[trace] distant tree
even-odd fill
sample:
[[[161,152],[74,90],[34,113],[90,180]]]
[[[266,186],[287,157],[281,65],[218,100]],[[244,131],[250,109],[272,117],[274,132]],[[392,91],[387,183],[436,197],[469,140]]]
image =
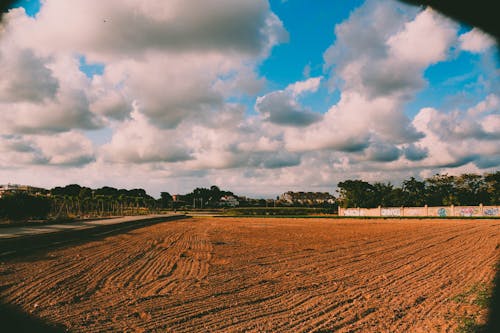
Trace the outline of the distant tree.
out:
[[[475,174],[463,174],[455,178],[455,183],[456,193],[458,200],[458,204],[463,205],[477,205],[481,203],[486,204],[490,204],[490,199],[487,190],[487,186],[484,180],[483,176]]]
[[[74,196],[74,197],[78,196],[82,188],[80,185],[76,184],[69,184],[71,185],[67,185],[64,187],[56,187],[50,190],[51,194],[54,195],[70,196]]]
[[[92,197],[92,189],[91,189],[87,187],[82,187],[80,191],[78,197],[79,195],[80,199],[83,199]]]
[[[490,199],[490,204],[495,205],[500,205],[500,171],[498,171],[490,174],[486,174],[484,178],[486,191],[488,195],[489,201]]]
[[[161,192],[160,197],[160,206],[163,208],[168,208],[170,207],[173,200],[172,196],[167,192]]]
[[[388,206],[393,207],[398,207],[405,206],[406,204],[406,199],[405,194],[402,189],[398,187],[399,188],[393,188],[391,192],[389,194],[387,199],[386,199],[388,203]]]
[[[456,205],[459,203],[456,189],[455,184],[455,176],[437,174],[432,177],[426,179],[427,184],[427,199],[428,203],[432,206],[447,205]]]
[[[342,207],[376,207],[378,203],[374,199],[374,186],[365,181],[359,180],[346,180],[346,181],[338,183],[339,200]]]
[[[371,201],[368,206],[376,206],[380,205],[385,207],[396,206],[398,205],[394,201],[395,198],[391,195],[394,190],[394,186],[388,182],[387,184],[383,183],[377,182],[373,184],[373,191]]]
[[[97,195],[107,196],[118,197],[119,195],[119,193],[118,189],[112,187],[106,186],[104,186],[104,187],[97,189],[94,191],[96,196]]]
[[[223,195],[222,191],[216,185],[212,185],[210,188],[210,195],[209,202],[211,206],[213,206],[217,205]]]
[[[147,198],[150,197],[146,192],[144,189],[132,189],[128,191],[128,196],[135,197]]]
[[[402,182],[402,194],[404,201],[403,205],[408,206],[418,206],[418,207],[426,205],[426,185],[425,181],[419,181],[412,177],[411,178]]]

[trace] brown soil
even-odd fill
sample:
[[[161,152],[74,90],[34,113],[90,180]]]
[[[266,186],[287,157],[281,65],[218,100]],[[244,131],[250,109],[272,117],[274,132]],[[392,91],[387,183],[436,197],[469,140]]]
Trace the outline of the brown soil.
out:
[[[491,285],[500,253],[500,220],[364,220],[229,218],[198,218],[159,224],[65,249],[52,250],[42,255],[14,259],[0,264],[0,299],[46,321],[63,325],[76,332],[128,331],[133,332],[209,332],[213,331],[244,332],[454,332],[465,318],[475,318],[480,324],[488,310],[481,305],[480,290]]]

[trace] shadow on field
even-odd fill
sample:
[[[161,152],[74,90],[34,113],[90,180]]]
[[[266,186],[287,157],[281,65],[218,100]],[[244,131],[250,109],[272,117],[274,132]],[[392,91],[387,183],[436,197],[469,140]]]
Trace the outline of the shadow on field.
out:
[[[51,333],[68,332],[64,326],[52,324],[30,315],[18,308],[12,305],[4,304],[0,303],[0,317],[1,329],[5,332],[30,332]]]
[[[24,257],[28,256],[30,260],[35,260],[32,256],[38,256],[43,255],[46,251],[55,249],[68,247],[106,238],[115,235],[126,233],[133,230],[152,225],[161,223],[170,222],[182,219],[187,219],[190,217],[183,215],[176,215],[174,216],[148,219],[146,220],[133,221],[119,224],[105,225],[93,228],[77,230],[71,230],[30,236],[5,239],[0,239],[0,260],[16,259],[20,260]]]
[[[480,329],[479,332],[487,332],[496,333],[500,332],[500,261],[496,265],[497,270],[494,282],[494,288],[492,293],[492,297],[490,302],[488,320],[484,328]]]

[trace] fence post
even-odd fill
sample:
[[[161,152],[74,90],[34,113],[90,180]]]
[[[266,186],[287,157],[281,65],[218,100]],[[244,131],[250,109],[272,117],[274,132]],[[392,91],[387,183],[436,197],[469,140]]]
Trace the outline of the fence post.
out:
[[[425,216],[429,216],[428,210],[428,206],[426,203],[424,207],[425,207]]]
[[[451,207],[451,212],[450,216],[454,217],[455,216],[454,209],[454,205],[453,204],[449,207]]]
[[[483,205],[484,204],[480,203],[479,208],[480,212],[480,216],[484,216],[483,213],[483,208],[484,210]]]
[[[382,216],[381,209],[381,205],[379,205],[378,208],[378,215],[379,217]]]

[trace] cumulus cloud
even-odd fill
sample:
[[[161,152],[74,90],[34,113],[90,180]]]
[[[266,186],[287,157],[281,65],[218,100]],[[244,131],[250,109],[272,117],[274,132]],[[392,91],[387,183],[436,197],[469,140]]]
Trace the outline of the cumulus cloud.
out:
[[[69,166],[81,166],[93,162],[95,159],[95,154],[92,142],[85,136],[81,133],[73,131],[51,136],[40,136],[33,138],[33,140],[47,160],[47,163],[52,165]]]
[[[28,49],[19,49],[15,47],[8,48],[10,45],[0,44],[0,71],[2,75],[0,78],[0,100],[4,102],[40,102],[46,99],[50,99],[54,98],[59,86],[57,79],[53,76],[52,71],[47,67],[49,60],[36,56],[32,50]]]
[[[354,92],[346,93],[342,92],[340,101],[325,114],[323,121],[312,125],[304,130],[288,130],[285,134],[286,147],[292,151],[305,151],[315,149],[331,149],[348,152],[361,151],[368,147],[374,136],[384,141],[398,143],[412,142],[418,139],[423,135],[416,130],[409,120],[399,109],[400,103],[390,98],[379,98],[371,100],[360,94]]]
[[[286,147],[292,151],[307,151],[313,149],[325,149],[348,152],[363,152],[363,160],[386,162],[396,161],[403,155],[402,146],[410,147],[424,136],[423,132],[418,130],[403,111],[405,103],[427,84],[422,75],[427,66],[446,59],[448,50],[456,39],[457,25],[430,9],[426,9],[420,12],[392,1],[367,1],[365,5],[354,11],[348,19],[335,27],[336,41],[324,54],[325,68],[329,73],[328,83],[331,89],[340,89],[340,100],[327,111],[322,120],[300,131],[291,129],[285,132]],[[411,149],[404,154],[412,159],[422,159],[423,153],[418,154]]]
[[[424,147],[420,147],[414,144],[410,144],[403,148],[403,152],[406,159],[410,161],[418,161],[422,160],[428,156],[429,149],[428,151],[428,149]]]
[[[418,66],[426,66],[445,59],[447,51],[450,46],[456,37],[456,23],[453,23],[430,8],[428,8],[417,15],[414,20],[406,23],[403,30],[392,36],[388,39],[386,43],[389,47],[389,54],[395,58],[407,63],[412,63]]]
[[[475,53],[480,53],[485,51],[495,45],[495,39],[478,28],[474,28],[470,30],[470,31],[459,36],[459,40],[461,49],[467,51]]]
[[[179,0],[163,1],[152,0],[139,2],[132,0],[120,1],[116,0],[100,1],[77,0],[69,2],[62,0],[45,1],[35,20],[25,20],[22,30],[18,31],[18,36],[27,46],[37,42],[41,48],[72,52],[76,51],[102,60],[109,56],[135,56],[147,51],[156,50],[178,52],[192,51],[219,52],[232,52],[256,55],[268,50],[274,43],[287,39],[287,34],[278,18],[270,11],[268,2],[263,0],[247,0],[235,2],[228,0],[215,0],[200,2],[188,2]],[[40,29],[31,31],[30,37],[23,34],[35,26]]]
[[[47,105],[46,96],[52,97],[61,103],[61,92],[71,90],[81,103],[77,107],[82,125],[70,124],[69,119],[51,119],[62,123],[49,128],[45,125],[39,126],[44,130],[62,131],[72,128],[92,128],[102,125],[106,119],[122,120],[130,115],[132,102],[136,101],[143,111],[158,127],[175,128],[185,119],[224,108],[225,99],[239,93],[254,93],[262,88],[262,80],[256,73],[256,64],[266,56],[273,45],[287,40],[288,35],[280,20],[271,10],[267,1],[241,1],[213,0],[195,4],[174,0],[168,2],[152,0],[140,2],[134,1],[73,1],[47,0],[35,18],[28,17],[22,9],[11,10],[6,16],[2,43],[8,51],[14,45],[19,54],[0,58],[9,65],[15,64],[17,80],[0,82],[0,94],[11,94],[2,100],[26,103],[30,100],[35,104],[28,108],[67,109],[64,105]],[[86,82],[76,79],[80,86],[65,87],[70,80],[56,74],[58,58],[83,56],[90,62],[101,62],[105,68],[103,75],[95,75]],[[35,73],[38,77],[35,83],[25,79],[22,71]],[[17,124],[17,129],[36,127],[36,120],[31,124]],[[17,106],[5,105],[10,108]]]
[[[2,152],[0,160],[0,168],[18,167],[28,165],[45,165],[69,167],[77,167],[85,165],[95,161],[95,152],[92,142],[80,132],[73,131],[54,135],[32,135],[28,136],[10,135],[6,135],[0,136],[0,152]]]
[[[322,119],[322,115],[304,107],[299,103],[298,98],[301,95],[308,92],[316,92],[320,85],[321,77],[316,78],[312,78],[289,85],[286,89],[272,92],[256,99],[255,109],[263,116],[265,120],[278,125],[300,127],[308,126]]]
[[[330,86],[335,89],[337,75],[341,80],[343,90],[355,90],[371,98],[383,96],[393,96],[397,98],[410,98],[426,84],[422,76],[424,68],[432,64],[445,59],[447,51],[455,39],[457,26],[429,8],[417,14],[413,20],[409,19],[405,11],[398,10],[398,5],[391,1],[380,2],[368,1],[366,5],[362,7],[352,14],[348,21],[336,26],[337,41],[324,53],[325,64],[331,71]]]
[[[375,143],[370,146],[366,151],[366,155],[369,160],[379,162],[389,162],[397,160],[400,157],[401,153],[400,149],[394,145],[381,143]]]
[[[260,65],[270,53],[272,47],[289,39],[283,24],[271,10],[267,0],[213,0],[200,2],[148,0],[144,1],[46,0],[36,18],[28,17],[22,9],[10,10],[1,26],[0,69],[4,74],[0,79],[0,168],[7,179],[37,180],[27,171],[32,169],[44,175],[73,168],[64,182],[85,180],[93,184],[122,186],[117,179],[126,179],[134,186],[148,187],[159,193],[168,182],[169,190],[183,192],[191,187],[216,183],[243,193],[274,193],[280,190],[312,188],[331,191],[339,180],[359,177],[372,181],[390,180],[423,170],[438,171],[442,168],[493,168],[499,165],[500,98],[494,89],[477,105],[450,110],[431,105],[421,109],[414,118],[406,107],[428,83],[424,73],[431,65],[448,60],[450,51],[460,42],[460,51],[485,52],[492,44],[477,28],[457,38],[458,26],[430,9],[420,9],[389,0],[368,0],[335,28],[335,41],[323,54],[323,76],[310,78],[312,63],[304,68],[304,80],[279,86],[262,75]],[[325,97],[326,90],[340,94],[327,96],[328,100],[335,100],[325,113],[308,107],[308,101]],[[99,62],[104,69],[88,77],[80,68],[82,57],[89,63]],[[103,129],[111,135],[91,142],[93,129]]]
[[[497,107],[488,108],[497,97],[490,95],[481,102],[466,111],[456,110],[449,112],[440,111],[434,108],[422,108],[413,121],[416,128],[426,134],[419,142],[419,146],[427,151],[427,157],[421,160],[423,166],[444,167],[457,167],[471,163],[480,168],[487,168],[497,166],[498,158],[500,154],[500,135],[498,131],[500,124],[500,119]],[[478,110],[484,111],[478,115]]]
[[[102,146],[101,153],[102,158],[111,162],[124,163],[174,162],[183,161],[188,160],[192,158],[188,149],[180,143],[179,139],[173,131],[163,131],[152,125],[144,115],[136,110],[132,112],[131,119],[125,121],[116,127],[111,142]]]

